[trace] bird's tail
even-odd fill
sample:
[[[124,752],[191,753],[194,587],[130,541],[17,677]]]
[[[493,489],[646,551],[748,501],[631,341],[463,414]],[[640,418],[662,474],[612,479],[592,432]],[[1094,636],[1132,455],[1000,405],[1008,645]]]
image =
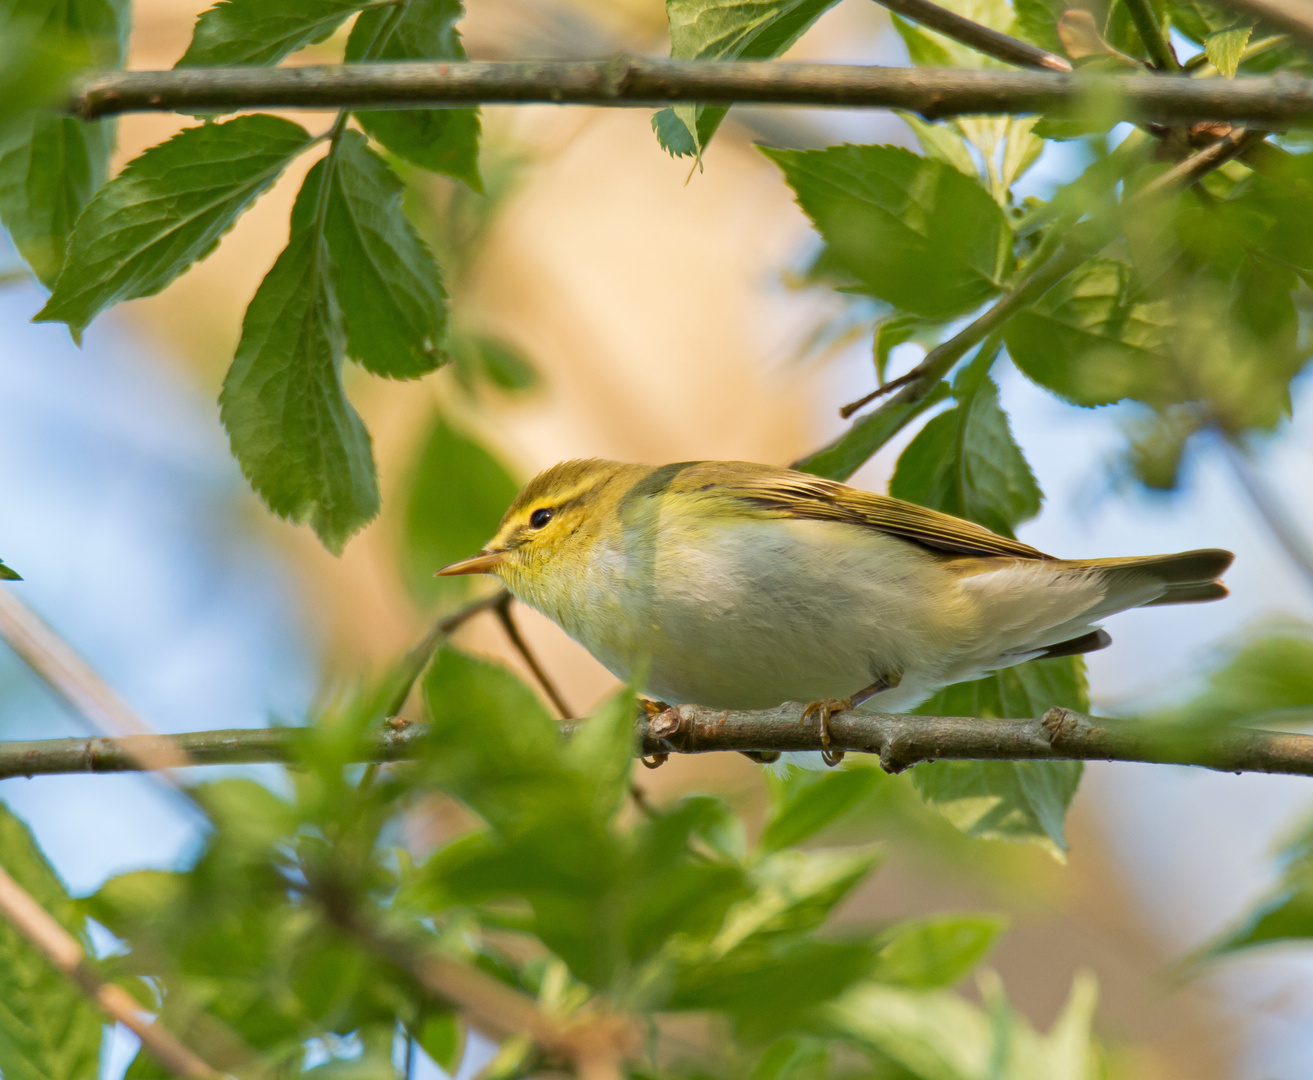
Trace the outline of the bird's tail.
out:
[[[1064,560],[1064,565],[1077,569],[1101,572],[1107,581],[1109,598],[1141,592],[1149,582],[1166,588],[1159,595],[1136,606],[1153,606],[1218,600],[1228,595],[1228,590],[1218,579],[1233,562],[1233,553],[1220,549],[1199,549],[1170,555],[1082,560]]]

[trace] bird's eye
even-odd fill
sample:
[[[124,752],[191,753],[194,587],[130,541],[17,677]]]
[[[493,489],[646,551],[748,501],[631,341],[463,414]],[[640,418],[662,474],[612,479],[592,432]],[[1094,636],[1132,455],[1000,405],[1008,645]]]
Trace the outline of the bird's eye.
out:
[[[532,528],[539,529],[549,523],[554,515],[554,511],[549,508],[541,508],[534,511],[529,521]]]

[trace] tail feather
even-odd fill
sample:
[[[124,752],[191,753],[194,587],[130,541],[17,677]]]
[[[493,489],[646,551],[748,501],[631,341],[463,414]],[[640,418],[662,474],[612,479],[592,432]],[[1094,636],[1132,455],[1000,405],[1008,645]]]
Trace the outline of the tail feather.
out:
[[[1142,589],[1147,582],[1155,582],[1164,588],[1161,594],[1136,606],[1157,606],[1180,603],[1193,603],[1221,599],[1227,595],[1227,590],[1217,579],[1232,564],[1234,553],[1220,549],[1200,549],[1168,555],[1071,561],[1066,564],[1074,568],[1103,572],[1109,583],[1109,597],[1114,598],[1120,593],[1133,593]]]

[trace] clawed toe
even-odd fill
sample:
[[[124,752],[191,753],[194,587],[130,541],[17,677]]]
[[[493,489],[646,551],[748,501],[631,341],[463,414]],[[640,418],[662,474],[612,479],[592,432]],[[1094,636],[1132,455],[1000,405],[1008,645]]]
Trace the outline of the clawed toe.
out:
[[[829,698],[809,703],[803,710],[801,721],[805,726],[813,714],[818,716],[820,734],[822,746],[822,759],[827,766],[833,767],[843,760],[845,752],[841,750],[832,750],[830,746],[832,739],[830,720],[833,715],[852,708],[854,704],[850,698]]]

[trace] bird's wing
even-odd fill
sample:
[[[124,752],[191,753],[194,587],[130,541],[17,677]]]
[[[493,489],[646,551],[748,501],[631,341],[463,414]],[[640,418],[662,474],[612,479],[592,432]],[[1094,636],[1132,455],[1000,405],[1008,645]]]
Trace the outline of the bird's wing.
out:
[[[729,494],[759,509],[786,517],[839,521],[860,525],[941,551],[974,556],[1003,556],[1025,559],[1051,559],[1046,554],[1016,540],[996,534],[983,526],[902,500],[866,492],[829,480],[785,469],[763,469],[719,478]]]

